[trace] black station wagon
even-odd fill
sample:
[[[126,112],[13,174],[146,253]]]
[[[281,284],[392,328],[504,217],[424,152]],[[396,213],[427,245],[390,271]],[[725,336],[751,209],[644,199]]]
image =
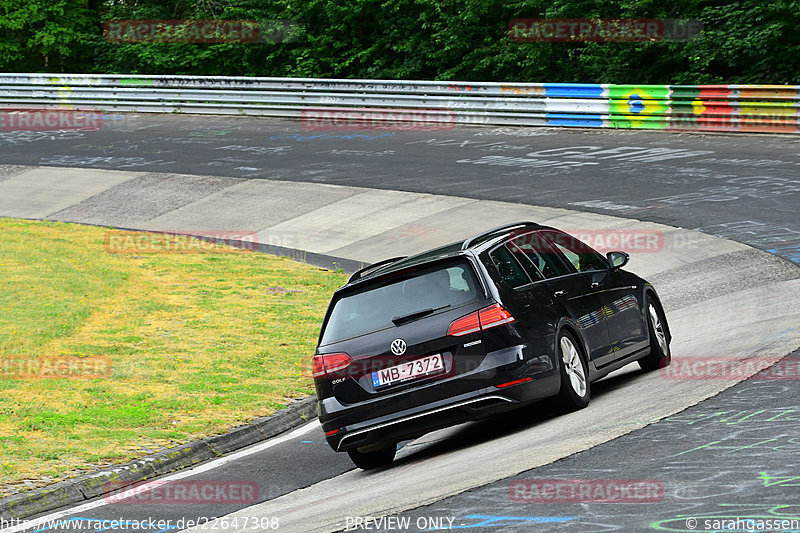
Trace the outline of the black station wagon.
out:
[[[333,296],[324,320],[311,368],[319,403],[319,418],[328,443],[336,451],[346,451],[357,467],[368,469],[392,463],[398,441],[414,438],[434,430],[515,408],[553,396],[565,410],[585,408],[590,399],[590,383],[635,360],[646,372],[670,364],[670,332],[657,293],[647,281],[622,269],[630,257],[624,252],[611,252],[604,256],[565,232],[525,221],[496,228],[474,237],[413,256],[388,259],[359,270]]]

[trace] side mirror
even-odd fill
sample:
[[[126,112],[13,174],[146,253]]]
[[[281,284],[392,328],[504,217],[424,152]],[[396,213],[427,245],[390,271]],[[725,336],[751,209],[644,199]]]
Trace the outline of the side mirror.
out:
[[[629,254],[624,252],[614,251],[606,254],[606,258],[607,258],[612,270],[621,268],[627,264],[630,258]]]

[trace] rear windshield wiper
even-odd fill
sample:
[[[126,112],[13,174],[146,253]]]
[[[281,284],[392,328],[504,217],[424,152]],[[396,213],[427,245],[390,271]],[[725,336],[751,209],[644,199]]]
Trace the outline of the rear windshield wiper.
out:
[[[420,310],[407,314],[394,317],[391,319],[394,324],[398,326],[404,323],[409,322],[428,315],[433,313],[436,311],[450,307],[450,304],[436,308],[428,308]]]

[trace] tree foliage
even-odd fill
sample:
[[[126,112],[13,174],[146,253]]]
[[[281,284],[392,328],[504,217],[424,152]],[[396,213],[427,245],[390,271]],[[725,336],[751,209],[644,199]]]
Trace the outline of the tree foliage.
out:
[[[0,69],[4,71],[45,71],[82,70],[91,68],[90,62],[93,51],[92,41],[96,40],[98,27],[99,13],[84,2],[73,0],[0,0]]]
[[[520,81],[642,83],[800,83],[800,33],[800,0],[677,0],[669,3],[653,0],[224,0],[0,0],[0,71],[137,73],[407,79],[437,79],[483,81],[513,80]],[[515,18],[629,18],[700,19],[705,29],[691,40],[659,40],[647,42],[517,42],[508,37],[508,22]],[[293,39],[261,42],[191,43],[113,43],[103,39],[102,22],[121,19],[227,19],[292,22],[295,26]]]

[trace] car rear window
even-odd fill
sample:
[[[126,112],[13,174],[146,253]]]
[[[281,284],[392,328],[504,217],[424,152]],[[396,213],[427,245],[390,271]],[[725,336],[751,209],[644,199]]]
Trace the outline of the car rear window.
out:
[[[332,310],[319,344],[324,345],[395,326],[392,319],[428,309],[449,309],[464,305],[483,295],[470,263],[463,261],[455,264],[451,263],[416,270],[400,278],[394,279],[373,288],[339,298]]]

